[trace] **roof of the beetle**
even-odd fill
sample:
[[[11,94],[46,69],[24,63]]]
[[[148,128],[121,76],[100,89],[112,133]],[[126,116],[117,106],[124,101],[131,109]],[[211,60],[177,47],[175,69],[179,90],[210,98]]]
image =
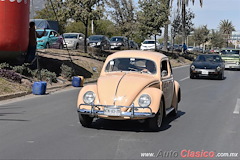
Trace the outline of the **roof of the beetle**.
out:
[[[126,50],[122,51],[119,51],[112,54],[108,56],[107,60],[105,61],[108,61],[112,59],[119,58],[123,58],[127,57],[134,58],[138,58],[149,59],[154,61],[158,61],[162,59],[162,58],[166,58],[167,56],[161,53],[152,51],[148,51],[134,50]]]

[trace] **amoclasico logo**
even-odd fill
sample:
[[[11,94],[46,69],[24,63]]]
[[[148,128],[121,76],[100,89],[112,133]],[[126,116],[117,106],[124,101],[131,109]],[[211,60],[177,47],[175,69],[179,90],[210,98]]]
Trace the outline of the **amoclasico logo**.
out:
[[[25,4],[27,4],[28,0],[1,0],[0,1],[6,1],[15,2],[15,1],[19,3],[22,3],[20,2],[24,1]]]

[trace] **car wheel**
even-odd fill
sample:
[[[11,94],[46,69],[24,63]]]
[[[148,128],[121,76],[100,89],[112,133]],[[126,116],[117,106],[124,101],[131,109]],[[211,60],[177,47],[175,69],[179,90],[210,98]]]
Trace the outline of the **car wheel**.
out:
[[[51,48],[50,47],[49,43],[47,43],[46,46],[47,49]]]
[[[218,79],[223,80],[224,78],[224,73],[223,71],[220,75],[219,73]]]
[[[195,78],[193,74],[190,74],[190,79],[194,79]]]
[[[63,44],[60,44],[59,47],[59,49],[63,49]]]
[[[76,50],[79,49],[79,44],[77,43],[75,48]]]
[[[152,118],[148,119],[148,123],[149,129],[155,131],[159,131],[159,130],[161,127],[163,121],[164,113],[163,103],[161,100],[160,105],[160,106],[159,110],[156,115]]]
[[[171,111],[170,115],[174,117],[176,117],[178,112],[178,103],[177,103],[175,108]]]
[[[101,46],[101,51],[104,51],[104,46]]]
[[[93,119],[93,117],[90,117],[90,116],[79,113],[78,112],[79,120],[82,126],[86,127],[90,127],[92,123]]]

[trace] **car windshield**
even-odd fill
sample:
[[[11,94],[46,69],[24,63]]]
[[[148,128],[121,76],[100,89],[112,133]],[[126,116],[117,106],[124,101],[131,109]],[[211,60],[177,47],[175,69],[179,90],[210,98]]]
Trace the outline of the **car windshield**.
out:
[[[91,41],[101,41],[102,39],[102,37],[100,36],[90,36],[89,39]]]
[[[43,35],[41,34],[45,31],[36,31],[39,35]],[[44,35],[45,36],[47,36],[49,32],[50,31],[46,31]]]
[[[155,44],[155,41],[144,41],[143,44]]]
[[[118,59],[114,59],[110,61],[109,61],[105,69],[106,72],[127,71],[139,72],[143,73],[154,74],[156,73],[156,66],[154,62],[150,60],[146,59],[136,58],[116,58]]]
[[[230,54],[235,54],[239,55],[239,50],[222,50],[221,53],[225,55]]]
[[[63,37],[66,39],[77,39],[78,35],[76,34],[63,34]]]
[[[109,40],[111,41],[115,41],[118,42],[119,41],[123,41],[123,38],[119,37],[113,37]]]
[[[222,62],[222,60],[220,56],[218,55],[199,55],[196,59],[196,61],[201,62]]]

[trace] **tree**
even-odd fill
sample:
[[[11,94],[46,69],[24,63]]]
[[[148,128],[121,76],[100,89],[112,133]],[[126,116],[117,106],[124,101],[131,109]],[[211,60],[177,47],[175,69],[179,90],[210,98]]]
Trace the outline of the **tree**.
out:
[[[186,8],[188,5],[189,1],[191,1],[194,6],[194,4],[195,0],[177,0],[178,11],[179,10],[181,10],[182,22],[182,43],[186,43],[186,27],[185,29],[186,23]],[[200,5],[202,8],[203,0],[199,0],[200,4]]]
[[[219,26],[220,32],[224,35],[224,39],[226,39],[226,43],[228,48],[228,40],[230,37],[233,31],[235,31],[235,30],[234,26],[233,26],[231,21],[227,20],[221,20]]]
[[[199,45],[206,43],[209,39],[209,30],[207,29],[207,25],[206,25],[199,27],[195,29],[193,34],[193,38],[196,44]]]
[[[173,40],[173,42],[177,34],[178,35],[179,35],[183,33],[183,32],[182,28],[183,29],[182,25],[181,21],[182,23],[182,18],[180,14],[178,12],[177,14],[173,21],[171,25],[172,27],[171,32]],[[185,18],[186,16],[185,30],[185,34],[186,36],[190,35],[191,32],[194,31],[193,25],[194,27],[194,25],[192,21],[195,17],[195,15],[189,8],[186,13],[186,14]]]
[[[219,31],[215,31],[213,29],[210,38],[211,36],[211,43],[213,48],[218,47],[218,48],[222,48],[224,44],[224,39],[222,33]]]
[[[107,5],[111,8],[110,9],[108,12],[111,17],[116,25],[116,27],[121,33],[121,35],[123,35],[129,38],[132,38],[137,26],[136,25],[136,16],[135,7],[132,0],[108,0],[110,1],[106,1]]]
[[[139,8],[141,9],[138,13],[139,28],[143,37],[151,36],[154,35],[155,37],[155,41],[156,43],[156,34],[157,36],[160,32],[160,30],[168,20],[168,9],[164,0],[140,0],[139,3]],[[155,48],[156,48],[156,44],[155,43]]]
[[[105,35],[109,37],[111,37],[115,35],[116,36],[122,33],[117,29],[112,21],[105,19],[102,19],[98,20],[94,21],[95,30],[94,28],[95,34]]]
[[[100,19],[101,15],[102,17],[103,8],[103,4],[101,0],[65,0],[66,6],[66,12],[68,16],[68,18],[70,18],[77,22],[81,22],[83,23],[85,27],[85,31],[84,52],[87,53],[87,44],[88,31],[89,21],[91,20],[95,20]]]
[[[33,18],[38,19],[43,19],[52,20],[56,21],[56,19],[59,23],[60,28],[59,26],[60,31],[58,32],[63,33],[65,30],[65,26],[67,19],[67,17],[65,11],[65,2],[62,0],[57,0],[53,1],[47,0],[45,4],[45,6],[42,10],[38,11],[36,11],[36,16]]]
[[[164,26],[164,43],[163,50],[166,51],[167,51],[168,39],[168,32],[169,18],[168,20],[167,22]],[[164,4],[165,2],[167,9],[168,7],[168,12],[170,13],[170,0],[165,0],[165,1]],[[167,16],[169,17],[170,14]]]

